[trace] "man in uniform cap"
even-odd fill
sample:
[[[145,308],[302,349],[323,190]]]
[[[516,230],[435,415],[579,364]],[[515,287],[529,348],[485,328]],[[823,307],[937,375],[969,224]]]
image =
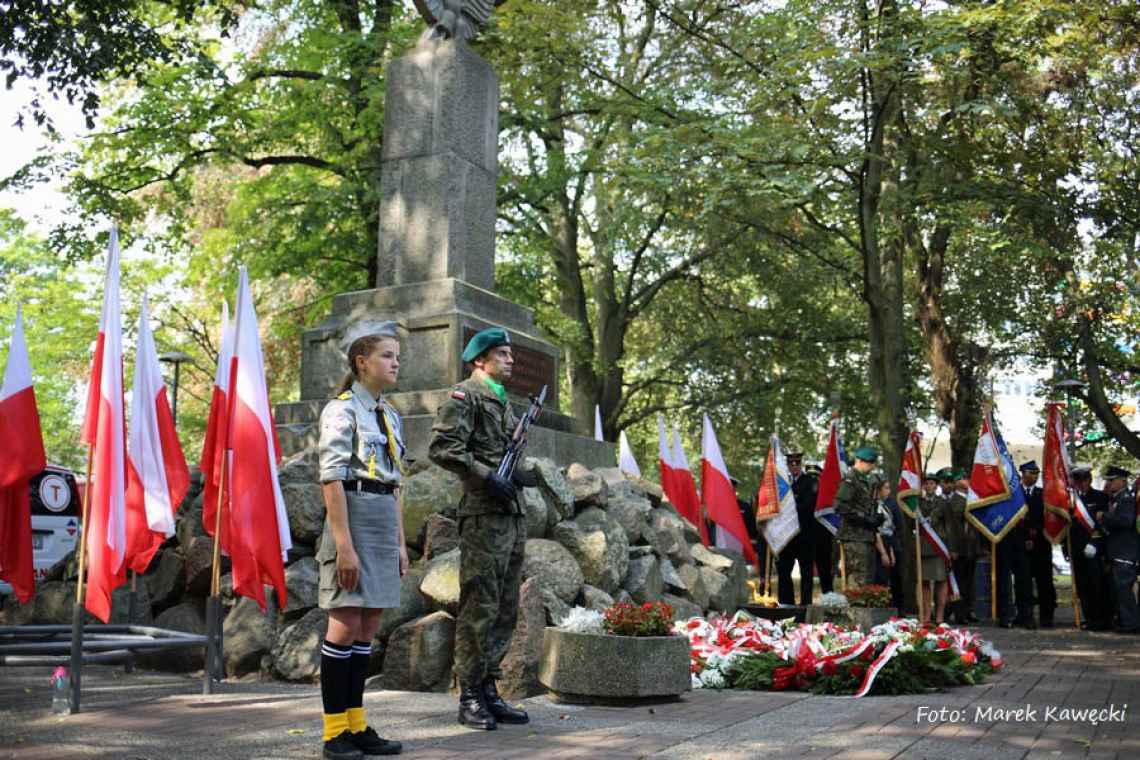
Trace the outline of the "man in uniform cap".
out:
[[[1027,551],[1030,573],[1035,589],[1035,596],[1039,609],[1039,621],[1042,628],[1052,628],[1056,603],[1056,592],[1054,583],[1052,558],[1053,546],[1045,534],[1044,526],[1045,512],[1043,497],[1043,490],[1038,484],[1040,469],[1035,461],[1031,460],[1019,467],[1026,496],[1027,514],[1025,518],[1027,535]]]
[[[1008,628],[1018,625],[1030,629],[1037,627],[1033,612],[1034,600],[1030,555],[1033,545],[1027,517],[1024,513],[1008,531],[996,547],[997,563],[996,571],[998,584],[997,593],[999,625]],[[1032,490],[1036,482],[1039,470],[1034,463],[1025,463],[1020,468],[1020,482],[1026,497],[1027,505],[1033,497]],[[1013,582],[1011,591],[1010,578]]]
[[[1106,492],[1111,500],[1108,510],[1097,517],[1107,532],[1106,550],[1112,569],[1118,620],[1117,632],[1134,634],[1140,632],[1140,612],[1137,607],[1137,600],[1133,587],[1137,579],[1137,567],[1140,562],[1140,536],[1137,532],[1136,496],[1128,487],[1129,471],[1117,466],[1110,466],[1104,472]]]
[[[461,557],[459,610],[456,620],[455,669],[461,690],[458,714],[459,723],[476,729],[493,730],[500,723],[528,723],[527,712],[509,706],[497,693],[496,679],[502,677],[501,663],[511,640],[517,616],[519,589],[527,529],[525,514],[518,500],[516,483],[496,473],[517,423],[503,384],[511,377],[514,362],[508,332],[498,327],[480,331],[471,338],[461,357],[474,367],[469,378],[454,386],[438,410],[429,445],[429,459],[460,477],[464,492],[458,508]],[[521,467],[516,473],[517,485],[533,485],[533,475]]]
[[[850,586],[861,586],[872,583],[874,578],[874,537],[884,518],[877,513],[876,494],[873,494],[869,477],[878,459],[878,452],[870,447],[860,447],[853,452],[855,461],[842,480],[836,495],[836,510],[841,519],[837,537],[842,548],[846,582]]]
[[[779,599],[782,604],[796,604],[792,575],[793,565],[798,562],[800,575],[800,605],[811,605],[814,585],[813,568],[818,566],[822,593],[832,592],[831,555],[831,534],[815,520],[815,508],[819,482],[816,477],[805,473],[803,467],[803,452],[793,451],[786,455],[799,524],[799,532],[779,555],[778,563],[779,579]]]
[[[966,518],[966,507],[969,482],[964,471],[952,468],[946,468],[939,473],[950,516],[950,539],[951,549],[954,554],[953,567],[962,598],[955,605],[954,615],[959,625],[978,621],[975,613],[976,593],[975,570],[978,557],[983,556],[982,536]]]
[[[1071,552],[1069,558],[1082,614],[1082,628],[1102,632],[1111,628],[1113,611],[1111,585],[1111,568],[1107,562],[1104,547],[1104,532],[1096,518],[1098,514],[1102,515],[1108,510],[1109,500],[1103,491],[1092,488],[1092,470],[1089,466],[1079,465],[1072,468],[1070,475],[1074,490],[1085,506],[1087,513],[1095,520],[1091,533],[1079,519],[1072,520],[1070,527]]]

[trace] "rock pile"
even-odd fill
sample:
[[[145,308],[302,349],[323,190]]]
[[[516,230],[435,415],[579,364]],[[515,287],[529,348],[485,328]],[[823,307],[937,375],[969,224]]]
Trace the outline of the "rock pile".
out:
[[[575,463],[562,470],[553,461],[535,459],[539,485],[522,491],[528,526],[518,624],[505,661],[502,691],[513,698],[541,692],[537,676],[544,626],[557,623],[575,605],[601,610],[617,601],[641,603],[662,599],[673,605],[677,618],[735,609],[748,599],[747,568],[739,555],[702,546],[697,528],[679,515],[654,482],[628,478],[616,468],[589,470]],[[427,462],[411,468],[404,486],[404,523],[413,565],[402,581],[399,606],[384,611],[374,645],[372,668],[384,688],[437,691],[450,689],[459,583],[460,548],[456,509],[462,492],[457,477]],[[318,585],[316,553],[325,514],[320,486],[316,481],[316,453],[310,449],[287,459],[279,469],[294,545],[286,570],[287,604],[264,615],[253,600],[234,597],[228,573],[223,578],[225,668],[229,677],[253,674],[289,680],[311,680],[319,674],[319,644],[328,618],[317,606]],[[135,623],[203,633],[212,544],[202,527],[201,476],[195,471],[191,491],[177,516],[177,530],[137,582]],[[70,557],[51,570],[29,606],[9,606],[0,612],[3,624],[69,623],[75,592],[75,561]],[[185,649],[153,655],[140,664],[163,669],[194,670],[202,667],[202,651]],[[114,597],[113,622],[126,622],[127,588],[120,588]]]

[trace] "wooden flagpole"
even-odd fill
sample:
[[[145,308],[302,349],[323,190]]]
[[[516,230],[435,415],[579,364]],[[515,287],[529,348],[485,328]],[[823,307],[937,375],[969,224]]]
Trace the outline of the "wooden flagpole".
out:
[[[916,508],[915,531],[916,584],[917,588],[917,604],[920,623],[926,621],[925,598],[922,573],[921,538],[921,526],[923,518],[921,511],[921,507]]]
[[[217,666],[222,654],[219,649],[221,620],[220,615],[220,531],[226,481],[226,475],[232,450],[223,448],[222,466],[218,486],[218,493],[214,524],[210,595],[207,601],[207,642],[203,682],[203,694],[210,695],[213,689],[213,680],[216,675],[220,676]]]
[[[73,608],[72,621],[71,652],[70,651],[71,666],[69,675],[70,687],[70,714],[78,714],[80,710],[81,675],[83,658],[83,621],[85,592],[86,540],[88,533],[88,522],[90,510],[93,457],[93,445],[88,444],[87,474],[79,536],[79,558],[77,580],[76,600]]]
[[[991,579],[991,617],[996,623],[998,620],[997,578],[996,561],[996,542],[991,540],[991,559],[990,563]]]
[[[766,548],[765,571],[765,583],[764,594],[766,597],[770,596],[771,584],[771,571],[772,561],[771,548],[769,544],[765,541]]]
[[[843,543],[839,541],[839,567],[842,592],[847,592],[847,577],[845,557]]]
[[[1074,625],[1079,630],[1081,626],[1081,614],[1079,593],[1077,588],[1075,567],[1077,558],[1072,554],[1071,527],[1066,536],[1067,547],[1070,564],[1070,573],[1072,604],[1074,612]]]

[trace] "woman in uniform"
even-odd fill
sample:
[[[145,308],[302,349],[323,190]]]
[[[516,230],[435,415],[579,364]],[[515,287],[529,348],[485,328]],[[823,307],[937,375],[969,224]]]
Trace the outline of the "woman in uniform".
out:
[[[329,612],[327,633],[321,648],[321,688],[324,716],[324,757],[330,760],[358,760],[366,755],[393,755],[401,752],[401,743],[383,739],[366,722],[363,707],[363,692],[371,651],[371,642],[378,629],[382,609],[399,606],[400,579],[408,567],[399,490],[405,453],[401,417],[381,395],[396,385],[400,361],[400,346],[394,322],[356,324],[341,342],[350,368],[335,398],[327,404],[320,416],[319,464],[326,518],[316,558],[320,569],[319,605]]]

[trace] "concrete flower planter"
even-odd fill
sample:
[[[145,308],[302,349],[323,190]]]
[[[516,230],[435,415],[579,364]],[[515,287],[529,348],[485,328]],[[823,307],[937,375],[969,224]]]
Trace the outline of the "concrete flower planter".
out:
[[[691,688],[689,644],[685,636],[647,637],[634,637],[573,633],[549,627],[544,632],[543,652],[539,670],[539,680],[558,701],[577,703],[624,703],[674,699]]]
[[[897,615],[896,608],[848,607],[837,615],[835,609],[814,605],[807,609],[807,623],[833,622],[851,626],[857,626],[866,631],[877,625],[888,622],[891,617]]]

